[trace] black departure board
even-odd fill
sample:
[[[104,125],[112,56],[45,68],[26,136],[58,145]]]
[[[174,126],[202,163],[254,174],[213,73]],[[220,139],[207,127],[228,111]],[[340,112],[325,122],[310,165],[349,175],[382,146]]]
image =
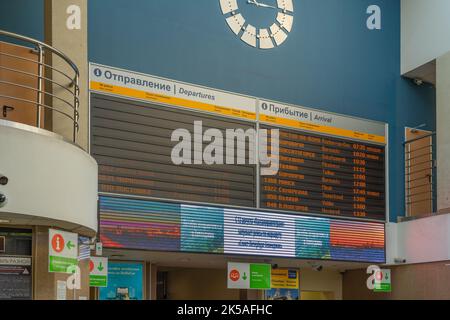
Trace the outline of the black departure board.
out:
[[[159,105],[97,95],[91,97],[91,153],[99,164],[99,192],[216,204],[223,204],[257,208],[256,165],[248,163],[249,143],[245,144],[246,163],[214,165],[200,164],[187,164],[177,165],[172,162],[171,152],[177,142],[171,141],[171,134],[176,129],[183,128],[192,133],[194,121],[202,121],[204,131],[210,128],[218,129],[225,134],[227,129],[255,129],[255,123]],[[259,208],[295,212],[380,220],[384,220],[386,212],[385,187],[385,145],[311,133],[305,131],[279,128],[261,124],[260,129],[279,129],[279,170],[275,176],[260,176]],[[203,149],[209,143],[204,142]]]
[[[291,130],[279,129],[279,152],[280,160],[278,173],[273,176],[261,176],[260,181],[261,196],[260,201],[261,207],[280,210],[361,218],[384,220],[386,211],[385,196],[385,147],[380,145],[358,142]],[[264,129],[268,129],[270,142],[270,126],[260,126]]]
[[[224,136],[227,129],[247,129],[256,127],[252,123],[168,107],[102,96],[92,95],[91,100],[91,153],[99,165],[99,192],[178,200],[256,207],[256,166],[247,163],[242,165],[212,164],[174,164],[171,158],[172,149],[178,142],[171,141],[171,134],[176,129],[184,129],[193,134],[194,121],[202,121],[203,131],[212,128],[220,130]],[[245,151],[248,156],[248,143]],[[204,142],[203,149],[209,143]],[[192,155],[196,150],[192,149]]]

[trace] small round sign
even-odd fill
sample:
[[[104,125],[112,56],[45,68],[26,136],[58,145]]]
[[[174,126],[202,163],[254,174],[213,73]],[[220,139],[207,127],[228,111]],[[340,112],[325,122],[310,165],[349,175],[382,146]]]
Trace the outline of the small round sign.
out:
[[[62,252],[65,246],[65,242],[63,237],[59,234],[55,234],[52,239],[52,242],[51,240],[53,250],[58,253]]]
[[[235,282],[239,280],[240,278],[240,274],[238,270],[234,269],[230,272],[229,276],[231,280]]]

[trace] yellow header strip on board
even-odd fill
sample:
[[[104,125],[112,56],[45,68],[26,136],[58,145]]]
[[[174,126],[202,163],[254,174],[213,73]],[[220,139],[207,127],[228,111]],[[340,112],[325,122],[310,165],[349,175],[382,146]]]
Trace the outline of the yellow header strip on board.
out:
[[[315,132],[325,134],[338,136],[362,140],[379,143],[386,143],[386,140],[384,136],[375,135],[361,132],[354,131],[346,129],[339,128],[304,122],[296,120],[277,117],[260,114],[259,119],[262,122],[284,126],[293,128]]]
[[[92,90],[109,93],[122,96],[144,100],[161,103],[193,109],[238,118],[250,120],[256,120],[256,113],[246,111],[237,109],[210,104],[178,98],[160,94],[156,94],[140,90],[114,85],[107,84],[99,82],[91,81],[90,84],[90,89]]]

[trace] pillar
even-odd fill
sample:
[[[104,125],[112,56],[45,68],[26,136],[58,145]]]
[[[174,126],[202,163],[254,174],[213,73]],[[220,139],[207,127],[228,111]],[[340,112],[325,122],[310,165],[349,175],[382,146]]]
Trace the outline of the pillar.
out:
[[[79,130],[76,136],[77,140],[77,144],[87,151],[88,147],[88,134],[89,130],[88,125],[89,110],[88,97],[88,51],[87,8],[87,0],[45,0],[45,42],[64,53],[75,63],[79,70],[80,74],[79,84],[80,88],[79,121]],[[71,121],[56,112],[46,112],[46,127],[66,137],[72,137],[73,128]],[[46,55],[46,62],[54,67],[68,74],[73,74],[72,70],[68,64],[54,55]],[[61,87],[47,82],[46,84],[53,92],[70,101],[74,99],[69,93]],[[70,82],[57,72],[51,72],[47,69],[46,76],[55,81],[63,82],[71,91]],[[64,105],[62,102],[49,96],[46,96],[45,103],[56,108]],[[73,23],[77,16],[80,22],[79,27]],[[79,8],[79,15],[73,11],[73,8]]]

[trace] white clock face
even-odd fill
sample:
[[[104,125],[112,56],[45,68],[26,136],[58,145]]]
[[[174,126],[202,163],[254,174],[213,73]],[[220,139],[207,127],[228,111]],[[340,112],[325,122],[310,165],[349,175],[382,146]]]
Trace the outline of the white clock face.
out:
[[[219,0],[222,12],[226,18],[226,21],[233,33],[250,46],[262,49],[270,49],[280,45],[287,39],[289,33],[292,29],[294,16],[293,15],[294,11],[293,4],[293,0],[276,0],[276,4],[272,1],[274,3],[269,3],[270,0],[249,0],[241,1],[241,6],[252,6],[254,10],[273,10],[275,18],[273,22],[265,27],[256,27],[252,21],[247,21],[241,11],[242,11],[238,4],[238,0]]]

